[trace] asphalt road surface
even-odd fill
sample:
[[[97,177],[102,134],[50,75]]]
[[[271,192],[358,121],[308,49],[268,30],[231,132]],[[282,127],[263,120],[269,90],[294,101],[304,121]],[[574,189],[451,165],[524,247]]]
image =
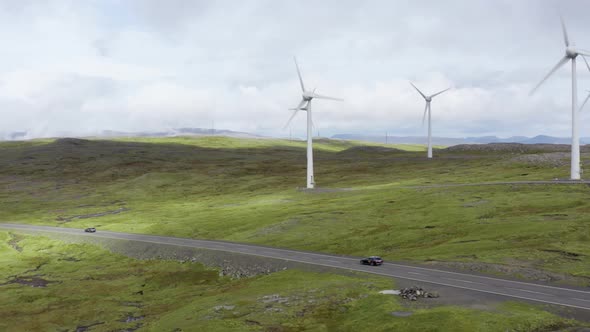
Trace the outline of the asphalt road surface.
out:
[[[15,230],[26,230],[76,235],[80,236],[127,240],[216,250],[293,261],[303,263],[364,272],[397,278],[451,287],[536,302],[570,307],[590,311],[590,289],[577,289],[517,281],[464,273],[460,273],[394,263],[385,263],[381,266],[368,266],[360,265],[359,258],[324,254],[221,241],[202,240],[115,232],[98,230],[94,233],[85,233],[82,229],[14,224],[0,224],[0,228]]]

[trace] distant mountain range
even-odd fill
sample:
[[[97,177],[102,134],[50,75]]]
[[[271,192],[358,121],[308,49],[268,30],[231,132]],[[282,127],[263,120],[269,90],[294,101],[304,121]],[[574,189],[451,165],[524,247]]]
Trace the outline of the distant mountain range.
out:
[[[106,130],[102,132],[101,137],[155,137],[178,136],[210,136],[215,135],[242,138],[264,138],[260,135],[243,132],[234,131],[222,129],[190,128],[175,128],[168,131],[154,132],[123,132]]]
[[[467,137],[463,138],[436,137],[432,137],[432,141],[434,145],[440,145],[449,146],[461,144],[476,144],[499,143],[511,143],[534,144],[571,144],[571,138],[555,137],[544,135],[539,135],[534,137],[516,136],[505,138],[500,138],[496,136]],[[350,134],[336,134],[330,138],[337,139],[354,140],[374,142],[385,143],[398,144],[427,144],[427,138],[419,136],[388,136],[386,139],[385,135],[381,136]],[[580,144],[590,144],[590,137],[584,137],[580,139]]]

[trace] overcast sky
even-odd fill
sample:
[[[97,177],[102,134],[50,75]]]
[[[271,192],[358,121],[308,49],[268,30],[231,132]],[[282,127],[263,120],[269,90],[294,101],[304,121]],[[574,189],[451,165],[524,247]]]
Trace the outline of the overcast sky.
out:
[[[292,57],[297,56],[307,88],[317,88],[317,93],[344,98],[346,102],[314,101],[314,121],[323,137],[338,133],[363,133],[399,135],[425,135],[426,129],[421,123],[424,101],[407,82],[411,80],[428,95],[450,86],[454,88],[433,100],[433,135],[455,137],[489,135],[507,136],[545,134],[568,137],[571,132],[571,67],[564,67],[530,98],[527,93],[565,53],[559,21],[560,12],[565,17],[571,41],[590,50],[590,1],[540,1],[536,0],[440,1],[321,1],[73,0],[0,0],[0,39],[3,43],[0,59],[0,133],[27,131],[30,137],[95,134],[103,130],[151,131],[182,127],[221,128],[278,136],[289,135],[283,128],[301,94]],[[578,62],[580,104],[590,87],[590,74],[580,58]],[[305,135],[305,113],[300,113],[292,123],[293,135]],[[590,107],[581,114],[581,136],[590,136]]]

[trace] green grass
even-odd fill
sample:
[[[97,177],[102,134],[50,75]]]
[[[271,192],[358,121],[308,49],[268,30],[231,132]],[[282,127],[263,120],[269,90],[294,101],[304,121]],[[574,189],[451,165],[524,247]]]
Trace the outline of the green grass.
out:
[[[42,237],[0,232],[0,308],[0,331],[74,331],[77,327],[94,325],[90,331],[109,331],[140,327],[139,331],[172,331],[179,328],[185,331],[507,331],[544,331],[584,324],[561,318],[530,305],[510,303],[492,305],[487,311],[449,306],[440,306],[429,309],[404,305],[398,297],[377,294],[379,290],[395,287],[390,279],[360,274],[347,276],[290,270],[254,277],[234,280],[219,276],[218,272],[195,264],[156,260],[138,260],[115,254],[89,244],[70,244]],[[34,287],[18,284],[5,284],[16,276],[25,280],[34,276],[49,281],[48,287]],[[408,311],[414,314],[409,317],[395,317],[390,314],[394,311]],[[125,323],[127,317],[144,317],[138,321]]]
[[[291,140],[266,138],[254,139],[242,139],[219,136],[205,136],[201,137],[181,136],[175,137],[127,137],[117,138],[116,141],[127,142],[162,144],[180,144],[205,148],[224,149],[272,148],[273,147],[286,147],[305,148],[307,143],[303,140]],[[363,145],[386,147],[398,149],[406,151],[426,151],[425,146],[416,144],[385,144],[369,142],[364,142],[348,140],[332,140],[324,138],[316,138],[314,141],[314,149],[326,151],[338,152],[351,147]]]
[[[359,142],[320,140],[315,144],[316,180],[319,187],[348,189],[334,192],[310,193],[295,190],[305,184],[305,142],[272,139],[236,139],[220,137],[175,137],[171,138],[126,138],[113,141],[60,141],[18,146],[0,145],[0,209],[3,221],[76,227],[97,226],[101,229],[199,238],[222,239],[352,255],[380,254],[389,260],[481,262],[529,267],[588,278],[590,274],[590,206],[588,187],[584,185],[512,185],[428,188],[406,188],[415,185],[530,180],[545,180],[567,177],[568,168],[518,163],[510,160],[518,155],[498,152],[452,152],[435,150],[435,159],[429,160],[414,146],[393,146],[407,151],[384,150],[379,143],[364,148]],[[75,217],[104,212],[114,212],[101,217],[85,218]]]

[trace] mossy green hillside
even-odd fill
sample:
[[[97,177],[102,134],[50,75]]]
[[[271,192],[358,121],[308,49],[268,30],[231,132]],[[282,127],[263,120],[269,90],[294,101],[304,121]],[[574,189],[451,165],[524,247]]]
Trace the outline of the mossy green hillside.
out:
[[[30,331],[73,330],[89,326],[91,331],[108,331],[138,328],[137,331],[171,331],[179,328],[185,331],[449,331],[540,331],[584,325],[581,323],[561,318],[530,305],[512,303],[494,304],[485,310],[443,306],[429,308],[404,305],[398,297],[378,294],[379,290],[395,287],[390,279],[360,274],[347,276],[288,270],[267,275],[235,280],[219,276],[219,272],[196,264],[156,260],[137,260],[109,252],[96,246],[85,244],[70,244],[42,237],[0,231],[0,307],[0,331]],[[411,312],[410,317],[395,317],[391,313],[396,311]]]
[[[305,143],[286,140],[176,137],[172,138],[135,138],[113,141],[60,140],[31,144],[0,144],[0,207],[3,221],[78,227],[96,226],[100,229],[201,238],[222,239],[352,255],[380,254],[389,260],[487,262],[537,268],[584,277],[590,277],[590,199],[588,185],[508,185],[422,188],[413,186],[436,184],[534,180],[548,180],[568,177],[567,159],[563,164],[522,162],[514,151],[457,151],[435,150],[435,159],[427,161],[423,151],[406,151],[404,146],[362,145],[358,142],[319,140],[315,145],[317,186],[336,190],[309,192],[296,190],[305,184]],[[582,154],[584,162],[588,162],[587,153]],[[544,153],[532,150],[531,155]]]

